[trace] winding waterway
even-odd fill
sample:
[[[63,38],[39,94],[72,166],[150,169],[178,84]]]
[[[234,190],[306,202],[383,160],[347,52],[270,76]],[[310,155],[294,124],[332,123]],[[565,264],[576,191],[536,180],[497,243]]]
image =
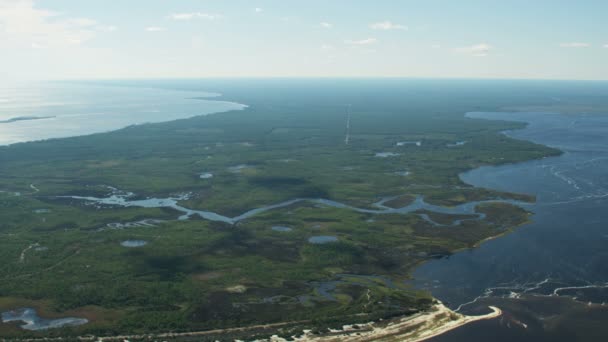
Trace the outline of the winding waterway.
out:
[[[535,113],[469,113],[467,117],[487,119],[523,121],[529,124],[525,129],[507,132],[509,136],[551,146],[564,151],[563,155],[518,164],[479,168],[461,175],[464,181],[475,186],[499,190],[532,194],[537,195],[537,203],[525,207],[534,213],[531,223],[504,237],[486,242],[476,249],[458,253],[448,258],[430,261],[417,269],[413,275],[417,287],[427,289],[452,308],[465,312],[482,299],[485,304],[492,303],[491,298],[517,298],[523,295],[569,296],[587,302],[604,303],[608,298],[608,209],[608,116],[603,115]]]
[[[440,206],[427,203],[422,196],[417,196],[413,202],[401,208],[393,208],[383,205],[395,197],[385,198],[373,204],[376,209],[359,208],[332,200],[319,198],[298,198],[253,209],[234,217],[229,217],[210,211],[190,209],[179,205],[179,201],[187,200],[189,195],[183,194],[175,197],[163,198],[134,199],[134,194],[114,189],[112,194],[106,197],[78,196],[59,196],[59,198],[67,198],[84,201],[88,203],[99,205],[129,207],[154,208],[169,208],[182,213],[179,220],[187,220],[193,216],[197,216],[206,220],[224,222],[233,225],[240,221],[250,218],[267,211],[287,207],[302,202],[310,202],[331,207],[350,210],[361,213],[370,214],[406,214],[424,210],[442,214],[461,215],[475,215],[474,220],[484,219],[486,214],[476,211],[478,205],[486,203],[510,203],[516,205],[526,205],[526,203],[513,200],[500,200],[474,201],[451,207]],[[420,217],[434,225],[444,225],[434,222],[427,214],[419,213]],[[467,219],[456,219],[452,225],[457,225]]]

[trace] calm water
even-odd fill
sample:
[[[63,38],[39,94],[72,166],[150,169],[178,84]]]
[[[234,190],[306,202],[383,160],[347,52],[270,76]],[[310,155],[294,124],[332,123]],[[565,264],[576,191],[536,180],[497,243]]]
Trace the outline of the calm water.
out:
[[[23,308],[15,310],[4,312],[1,315],[3,323],[21,322],[21,327],[22,329],[35,331],[66,327],[69,326],[76,326],[88,323],[88,320],[83,318],[76,318],[70,317],[54,319],[47,319],[41,318],[33,308]]]
[[[522,203],[518,201],[507,200],[499,201],[494,200],[486,201],[474,201],[451,207],[446,207],[429,204],[424,201],[423,197],[419,196],[411,203],[401,208],[391,208],[383,204],[393,198],[385,198],[373,205],[378,209],[359,208],[335,201],[326,199],[316,199],[296,198],[275,204],[263,206],[250,210],[236,217],[228,217],[215,212],[191,209],[182,206],[177,203],[189,199],[189,194],[182,194],[176,197],[161,198],[134,199],[134,193],[113,189],[109,197],[71,196],[62,196],[58,198],[69,198],[97,204],[100,210],[103,206],[113,206],[155,208],[170,208],[182,213],[179,220],[186,220],[193,216],[198,216],[208,220],[225,222],[231,224],[250,218],[267,211],[285,207],[302,202],[311,202],[326,206],[351,210],[362,213],[373,214],[406,214],[422,210],[426,210],[439,213],[463,215],[475,215],[474,219],[485,219],[485,214],[476,212],[477,205],[484,203],[504,202],[517,205]],[[444,226],[431,220],[427,214],[422,213],[418,215],[430,223],[440,226]],[[455,220],[452,224],[458,224],[464,220]]]
[[[137,124],[168,121],[219,112],[243,109],[243,105],[213,99],[214,94],[191,91],[180,91],[139,87],[102,86],[50,82],[0,87],[0,145],[28,141],[90,134],[110,131]]]
[[[148,242],[143,240],[125,240],[125,241],[120,242],[121,246],[129,248],[135,248],[142,247],[148,244]]]
[[[291,232],[293,229],[291,227],[283,226],[273,226],[270,228],[274,231],[279,232]]]
[[[449,258],[431,261],[418,268],[414,275],[416,285],[429,290],[451,307],[466,312],[475,308],[475,304],[466,304],[483,299],[486,305],[492,297],[517,298],[523,295],[545,295],[577,297],[582,300],[601,303],[607,300],[606,290],[608,278],[608,193],[608,115],[563,115],[544,113],[470,113],[469,117],[493,119],[525,121],[530,125],[525,129],[506,133],[511,136],[559,148],[565,152],[562,156],[498,167],[483,167],[461,175],[464,181],[476,186],[537,195],[538,203],[525,207],[534,213],[531,223],[504,237],[486,242],[476,249],[455,254]],[[479,326],[492,326],[492,323],[480,323]]]
[[[338,238],[334,236],[313,236],[308,239],[309,242],[313,244],[324,244],[328,243],[337,242],[338,240]]]

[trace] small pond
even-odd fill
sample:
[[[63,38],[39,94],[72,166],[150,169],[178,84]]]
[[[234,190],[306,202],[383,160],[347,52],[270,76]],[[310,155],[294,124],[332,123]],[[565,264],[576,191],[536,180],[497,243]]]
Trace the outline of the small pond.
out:
[[[421,141],[401,141],[396,143],[396,146],[400,147],[408,145],[414,145],[419,147],[423,144],[422,143]]]
[[[273,231],[280,232],[289,232],[293,230],[292,228],[285,226],[274,226],[271,228]]]
[[[375,157],[384,158],[390,157],[394,157],[399,155],[398,153],[388,152],[379,152],[375,154]]]
[[[135,248],[142,247],[148,244],[148,242],[143,240],[126,240],[121,242],[121,246],[129,248]]]
[[[2,313],[2,323],[21,322],[25,323],[20,326],[23,329],[33,331],[43,330],[66,327],[69,326],[79,326],[88,323],[88,319],[70,317],[54,319],[46,319],[39,317],[35,309],[31,308],[22,308]]]
[[[308,239],[308,243],[309,242],[313,244],[324,244],[328,243],[337,242],[338,240],[339,239],[335,236],[313,236]]]

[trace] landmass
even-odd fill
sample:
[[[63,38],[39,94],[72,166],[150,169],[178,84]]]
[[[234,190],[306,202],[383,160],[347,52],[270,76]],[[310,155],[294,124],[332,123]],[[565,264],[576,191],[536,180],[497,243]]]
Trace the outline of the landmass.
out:
[[[322,84],[314,88],[283,90],[240,88],[218,89],[226,98],[250,105],[245,111],[223,113],[159,124],[139,125],[104,134],[28,143],[0,148],[0,229],[0,313],[29,307],[45,319],[75,318],[87,323],[37,331],[22,329],[17,321],[0,325],[0,335],[7,338],[37,338],[157,334],[220,331],[223,340],[299,336],[304,329],[321,333],[348,325],[394,319],[398,327],[422,312],[432,312],[435,318],[449,319],[444,328],[469,320],[443,310],[429,293],[412,288],[407,282],[413,268],[425,261],[476,246],[480,241],[504,234],[528,220],[529,213],[516,203],[535,200],[531,196],[476,188],[462,182],[458,175],[475,167],[517,162],[559,154],[557,150],[503,136],[501,131],[523,127],[521,123],[467,119],[463,114],[472,110],[500,108],[514,99],[447,96],[441,101],[430,95],[406,99],[400,87],[362,96],[360,90],[345,93]],[[370,325],[371,332],[395,329]],[[439,324],[422,330],[440,332]],[[350,128],[345,144],[345,121]],[[397,144],[411,140],[421,144]]]
[[[41,117],[35,116],[24,116],[20,117],[16,117],[5,120],[0,120],[0,124],[5,123],[11,123],[15,122],[22,121],[39,120],[48,119],[54,118],[54,116],[45,116]]]

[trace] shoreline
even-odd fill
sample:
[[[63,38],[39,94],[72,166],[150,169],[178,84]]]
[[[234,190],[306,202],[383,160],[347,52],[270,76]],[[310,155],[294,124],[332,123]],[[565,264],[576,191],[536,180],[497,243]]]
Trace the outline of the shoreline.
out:
[[[379,341],[399,341],[422,342],[473,322],[483,320],[494,319],[502,315],[502,310],[494,306],[488,306],[493,312],[478,316],[466,316],[453,311],[438,301],[429,310],[409,316],[383,321],[361,324],[345,325],[342,330],[330,330],[330,335],[323,335],[315,336],[306,331],[303,336],[286,339],[276,336],[264,341],[277,342],[307,342],[326,341],[333,342],[346,341],[356,342]]]
[[[422,342],[476,321],[494,319],[502,315],[502,310],[494,306],[488,306],[493,312],[478,316],[467,316],[454,312],[442,303],[438,301],[427,310],[408,316],[360,324],[343,325],[342,330],[329,330],[328,334],[314,335],[308,330],[303,330],[304,334],[300,336],[293,336],[288,339],[274,335],[268,339],[255,340],[255,342],[353,342],[390,341],[399,342],[403,341],[414,342]],[[225,333],[242,332],[259,329],[273,329],[296,324],[306,324],[310,321],[298,321],[294,322],[284,322],[214,330],[168,333],[101,336],[78,336],[73,338],[79,341],[115,341],[130,340],[173,339],[178,341],[183,338],[187,339],[199,336],[206,336],[221,335]],[[46,341],[61,341],[67,339],[64,337],[35,337],[31,338],[15,339],[15,341],[29,342]]]
[[[176,89],[148,86],[128,86],[117,84],[106,84],[92,83],[77,81],[70,82],[60,81],[48,81],[46,82],[34,82],[33,85],[52,85],[61,84],[71,86],[82,86],[88,89],[96,90],[94,88],[105,87],[118,90],[131,91],[141,90],[157,92],[174,93],[176,99],[190,100],[194,102],[206,103],[212,103],[215,105],[224,105],[226,108],[215,109],[211,110],[205,109],[204,105],[198,109],[201,112],[181,117],[172,117],[166,120],[154,118],[150,120],[128,122],[105,129],[91,129],[91,127],[81,128],[79,131],[69,132],[56,136],[41,136],[41,135],[22,137],[15,139],[0,142],[0,148],[9,148],[14,145],[38,143],[42,143],[54,140],[78,138],[91,136],[99,134],[109,134],[121,131],[130,127],[151,124],[162,124],[182,120],[192,119],[198,117],[224,113],[235,111],[243,111],[248,109],[250,105],[226,99],[224,94],[220,93],[195,90]],[[24,115],[22,116],[15,116],[4,119],[0,119],[0,124],[5,125],[26,122],[51,120],[60,121],[74,116],[66,115],[52,115],[36,116]],[[22,103],[18,103],[17,109],[21,108]]]

